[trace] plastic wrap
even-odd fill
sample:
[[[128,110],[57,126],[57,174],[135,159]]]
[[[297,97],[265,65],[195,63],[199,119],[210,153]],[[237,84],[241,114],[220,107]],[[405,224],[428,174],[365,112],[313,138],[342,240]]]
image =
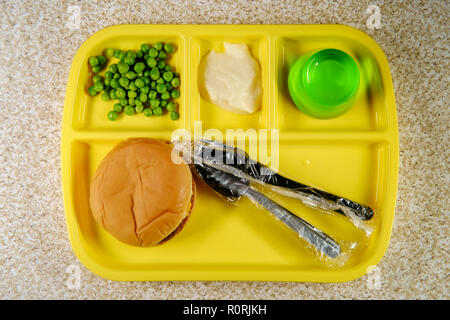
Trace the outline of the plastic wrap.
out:
[[[364,231],[368,238],[373,230],[366,221],[372,218],[373,212],[369,207],[356,203],[348,199],[305,185],[282,176],[265,166],[249,158],[244,151],[213,141],[203,139],[194,142],[177,140],[173,141],[175,148],[183,157],[186,162],[192,165],[197,174],[214,190],[229,201],[236,202],[243,196],[247,197],[260,208],[264,208],[270,212],[280,221],[298,234],[300,238],[304,239],[309,247],[313,248],[320,258],[325,261],[342,264],[347,260],[348,256],[343,253],[343,245],[347,254],[359,244],[355,242],[339,243],[304,220],[294,214],[259,191],[263,187],[269,194],[276,193],[298,199],[308,206],[316,208],[328,213],[345,215],[357,227]]]

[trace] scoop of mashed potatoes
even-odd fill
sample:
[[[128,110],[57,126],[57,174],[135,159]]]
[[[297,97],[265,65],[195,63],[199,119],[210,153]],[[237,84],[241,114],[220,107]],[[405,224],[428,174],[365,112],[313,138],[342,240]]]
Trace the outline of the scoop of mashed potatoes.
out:
[[[252,57],[246,44],[238,44],[224,43],[224,52],[211,51],[203,60],[200,70],[203,70],[203,75],[201,83],[209,101],[214,104],[226,110],[243,114],[248,114],[256,112],[260,108],[262,91],[261,84],[261,71],[258,61]]]

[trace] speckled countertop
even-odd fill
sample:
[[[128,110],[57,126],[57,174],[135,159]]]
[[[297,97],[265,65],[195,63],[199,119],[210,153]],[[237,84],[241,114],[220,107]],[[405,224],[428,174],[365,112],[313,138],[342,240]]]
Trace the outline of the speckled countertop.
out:
[[[364,298],[413,299],[438,298],[449,299],[449,212],[448,208],[449,162],[449,31],[448,22],[450,18],[449,1],[340,1],[336,3],[315,1],[136,1],[129,4],[125,1],[28,1],[1,1],[0,4],[0,192],[0,298],[80,299],[206,299],[319,299]],[[392,74],[398,110],[400,149],[400,163],[397,206],[391,241],[388,250],[379,264],[380,286],[371,285],[367,275],[348,283],[326,284],[267,282],[119,282],[104,280],[83,267],[72,251],[66,229],[60,178],[60,132],[65,92],[71,61],[77,49],[91,35],[108,25],[161,23],[274,24],[346,24],[365,31],[379,43],[388,58]],[[381,29],[370,30],[365,23],[370,15],[365,12],[370,5],[378,5],[381,11]],[[80,280],[78,289],[71,285],[69,272],[80,270]]]

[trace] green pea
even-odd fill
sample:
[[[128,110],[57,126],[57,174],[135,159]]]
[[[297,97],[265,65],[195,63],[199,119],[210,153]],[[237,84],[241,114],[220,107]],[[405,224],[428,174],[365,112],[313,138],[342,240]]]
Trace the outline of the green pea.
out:
[[[114,75],[115,74],[110,71],[106,71],[105,74],[105,78],[108,79],[113,79]]]
[[[160,51],[158,55],[158,58],[161,60],[165,60],[167,57],[167,55],[164,51]]]
[[[164,45],[162,42],[158,42],[154,44],[154,48],[159,51],[162,50],[162,49]]]
[[[97,56],[97,57],[99,64],[99,65],[103,66],[106,62],[106,58],[104,56],[100,55]]]
[[[139,97],[140,101],[142,102],[146,102],[148,98],[146,94],[145,93],[141,93]]]
[[[121,104],[120,103],[116,103],[115,105],[114,103],[113,109],[114,111],[119,113],[122,112],[123,108]]]
[[[153,80],[158,80],[159,78],[159,70],[157,68],[153,68],[150,72],[150,78]]]
[[[150,99],[150,105],[154,108],[159,107],[160,103],[160,101],[156,99],[152,99],[151,101]]]
[[[154,68],[157,64],[157,60],[154,58],[150,58],[146,60],[147,64],[150,68]]]
[[[157,92],[153,90],[151,90],[148,95],[148,96],[150,100],[155,99],[156,99],[157,95]]]
[[[174,48],[172,44],[168,43],[167,42],[164,46],[165,51],[168,53],[172,53],[174,50]]]
[[[172,67],[170,65],[166,65],[164,69],[166,71],[172,71]]]
[[[126,74],[125,72],[125,77],[131,80],[134,80],[136,77],[136,73],[130,70],[130,72],[129,70]]]
[[[160,79],[159,77],[156,81],[157,84],[164,84],[164,79],[160,77]]]
[[[156,58],[157,57],[159,53],[157,49],[155,48],[151,48],[149,51],[149,57],[154,58]]]
[[[125,63],[129,65],[130,66],[134,65],[135,63],[135,59],[131,57],[127,56],[126,58],[125,56],[124,63]]]
[[[110,82],[111,87],[116,89],[120,87],[120,84],[118,79],[112,79]]]
[[[133,51],[132,50],[128,50],[125,52],[126,56],[127,57],[133,57]]]
[[[145,52],[144,59],[145,60],[147,61],[150,57],[148,51],[146,54]]]
[[[141,50],[145,53],[147,53],[149,51],[150,47],[148,44],[144,43],[142,43],[141,46]]]
[[[151,81],[150,86],[151,89],[156,89],[157,84],[156,81]]]
[[[126,56],[132,58],[133,60],[136,59],[137,55],[135,51],[131,50],[129,50],[126,52]]]
[[[166,107],[167,110],[170,111],[175,111],[177,107],[177,105],[173,102],[168,102],[168,103]]]
[[[136,105],[135,110],[138,114],[139,113],[143,112],[144,108],[143,104],[139,104],[141,105]]]
[[[135,91],[128,91],[128,94],[127,94],[129,98],[136,98],[137,96],[137,92]]]
[[[150,78],[150,70],[146,70],[144,73],[144,76],[148,78]]]
[[[90,86],[87,91],[90,96],[94,96],[97,95],[98,92],[95,90],[94,86]]]
[[[161,108],[162,107],[166,107],[168,103],[168,101],[166,100],[161,100],[160,103]]]
[[[119,101],[119,103],[122,104],[120,105],[124,107],[128,104],[128,100],[124,98],[120,98]]]
[[[107,101],[110,100],[110,97],[108,93],[106,92],[105,91],[102,95],[102,99],[103,101]]]
[[[154,115],[159,116],[161,116],[163,113],[163,111],[161,107],[155,107],[153,110]]]
[[[143,83],[147,86],[148,85],[150,85],[151,80],[149,78],[143,76],[143,77],[140,78],[145,82]]]
[[[98,65],[94,67],[92,67],[92,71],[95,73],[99,73],[102,69],[102,66]]]
[[[122,52],[122,50],[119,54],[119,58],[121,62],[123,62],[126,56],[125,52]]]
[[[165,92],[161,94],[161,99],[165,100],[169,100],[171,97],[170,93],[166,91],[167,92]]]
[[[159,84],[156,86],[156,90],[158,93],[162,93],[166,92],[166,86],[163,84]]]
[[[120,88],[119,87],[116,91],[116,94],[119,99],[122,99],[126,97],[126,93],[124,89]]]
[[[139,100],[135,100],[136,107],[137,106],[138,106],[142,105],[143,107],[143,102]]]
[[[121,76],[121,74],[117,72],[116,74],[115,72],[113,79],[117,79],[118,80]]]
[[[93,78],[93,82],[95,83],[100,82],[104,79],[99,75],[95,75]]]
[[[112,89],[110,93],[111,100],[112,99],[118,99],[116,92],[116,89]]]
[[[149,86],[145,86],[139,90],[142,91],[140,92],[147,94],[150,92],[150,88]]]
[[[99,63],[99,62],[97,57],[95,56],[91,56],[88,61],[90,62],[88,63],[92,66],[90,67],[94,67],[100,64]]]
[[[104,87],[103,83],[102,82],[98,82],[94,84],[94,89],[98,92],[99,92],[103,91]]]
[[[126,107],[125,105],[124,112],[125,114],[129,115],[133,115],[135,112],[135,108],[133,106],[127,105]]]
[[[143,58],[144,54],[145,53],[141,50],[138,50],[136,53],[136,57],[140,59]]]
[[[166,88],[167,91],[171,91],[173,88],[171,84],[169,83],[167,83],[165,84]]]
[[[123,62],[119,62],[118,65],[118,69],[119,73],[124,74],[129,71],[129,65]]]
[[[119,59],[120,59],[120,58],[122,51],[119,49],[115,49],[114,51],[114,55],[113,53],[114,57],[115,57]]]
[[[111,121],[115,121],[118,117],[118,113],[114,111],[109,111],[107,115],[107,118]]]
[[[107,48],[105,51],[106,56],[110,58],[114,56],[114,53],[115,49],[113,48]]]
[[[113,73],[117,73],[118,71],[117,64],[112,64],[109,68],[109,70]]]
[[[122,87],[126,87],[128,86],[130,81],[129,79],[125,77],[121,77],[119,80],[119,82]]]
[[[140,78],[135,80],[135,85],[139,88],[141,88],[145,86],[145,85],[144,81]]]
[[[179,87],[180,83],[180,78],[176,77],[172,79],[171,84],[174,88]]]
[[[173,89],[171,92],[171,96],[174,100],[175,99],[180,97],[180,91],[177,89]]]
[[[128,105],[135,106],[136,104],[136,100],[132,98],[129,98],[128,101]]]
[[[136,72],[136,77],[139,78],[140,78],[144,76],[143,72],[138,72],[137,74]]]
[[[143,72],[145,68],[145,64],[143,62],[139,62],[134,65],[134,70],[137,72]]]
[[[159,61],[158,62],[158,67],[161,71],[162,70],[165,68],[165,62],[161,60]]]
[[[153,114],[152,110],[149,108],[145,108],[143,111],[144,115],[147,117],[151,117]]]
[[[175,120],[179,119],[179,115],[177,111],[171,111],[170,114],[170,118],[171,120]]]
[[[134,91],[136,91],[138,88],[133,81],[131,82],[130,82],[129,86],[129,90]]]
[[[167,71],[163,73],[163,77],[166,82],[170,82],[173,78],[173,73],[171,71]]]

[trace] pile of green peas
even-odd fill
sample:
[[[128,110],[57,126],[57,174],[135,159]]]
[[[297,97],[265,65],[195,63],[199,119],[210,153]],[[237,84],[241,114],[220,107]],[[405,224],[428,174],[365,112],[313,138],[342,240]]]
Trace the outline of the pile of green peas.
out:
[[[177,105],[173,100],[180,97],[180,77],[166,61],[170,54],[174,52],[174,46],[169,43],[158,42],[151,46],[145,43],[141,44],[140,49],[136,51],[130,50],[125,52],[119,49],[111,48],[106,49],[105,53],[108,58],[118,58],[118,62],[111,65],[105,73],[103,77],[97,73],[102,71],[107,59],[103,56],[92,56],[88,60],[93,72],[96,73],[93,77],[93,85],[88,88],[88,94],[92,96],[102,93],[101,97],[103,101],[117,100],[112,110],[107,113],[107,118],[112,121],[116,121],[121,113],[132,116],[136,113],[143,113],[146,117],[161,116],[167,111],[173,121],[178,119]]]

